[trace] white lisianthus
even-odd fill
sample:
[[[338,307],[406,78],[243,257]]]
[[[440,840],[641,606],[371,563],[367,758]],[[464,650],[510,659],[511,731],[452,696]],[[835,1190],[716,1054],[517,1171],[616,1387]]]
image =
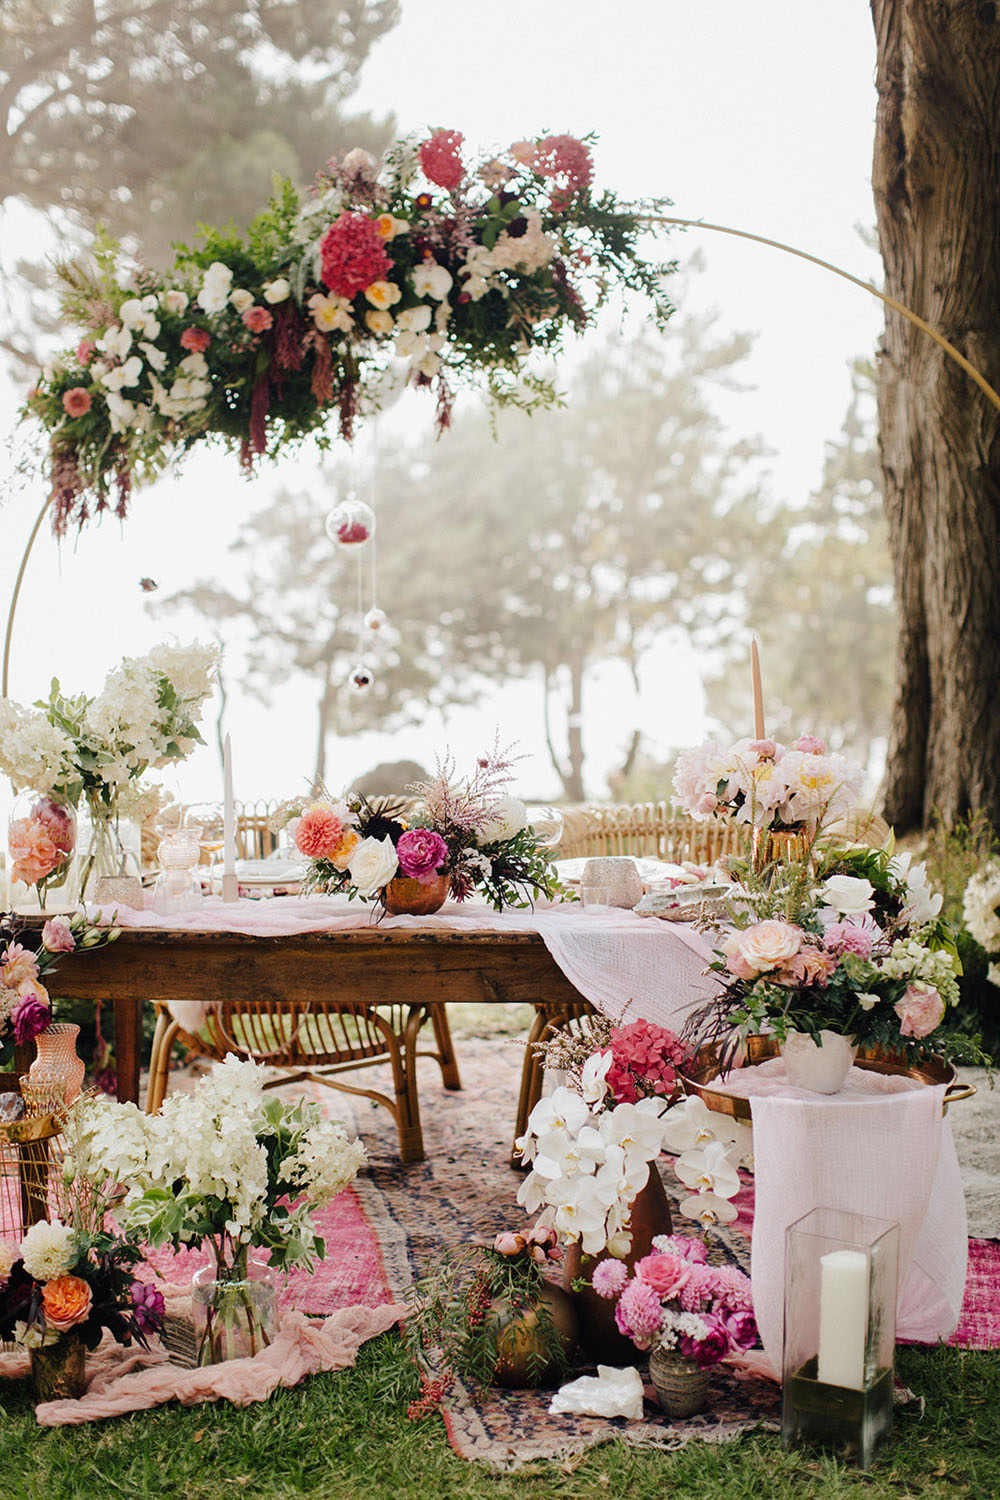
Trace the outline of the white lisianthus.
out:
[[[229,293],[228,300],[229,304],[234,308],[237,313],[241,314],[254,304],[255,298],[252,292],[244,288],[236,288]]]
[[[263,292],[263,300],[272,305],[288,300],[291,292],[291,285],[288,279],[284,277],[278,277],[264,285]]]
[[[353,853],[348,867],[352,882],[362,897],[368,897],[384,886],[396,875],[398,868],[396,851],[389,836],[383,839],[367,838],[361,841]]]
[[[517,798],[509,795],[499,798],[493,808],[490,820],[477,831],[476,838],[477,844],[481,847],[512,838],[527,826],[527,809],[524,803]]]
[[[829,877],[823,883],[819,895],[824,904],[845,915],[853,915],[871,911],[874,905],[873,899],[874,889],[869,880],[841,874]]]
[[[56,1219],[51,1221],[42,1220],[30,1227],[23,1237],[20,1247],[26,1273],[40,1281],[46,1281],[68,1273],[79,1258],[79,1250],[73,1229]]]
[[[196,300],[205,312],[211,314],[220,312],[225,308],[232,286],[233,272],[223,263],[217,261],[212,263],[205,273]]]
[[[190,302],[186,292],[178,288],[170,288],[163,291],[160,296],[160,304],[163,310],[175,315],[183,314]]]

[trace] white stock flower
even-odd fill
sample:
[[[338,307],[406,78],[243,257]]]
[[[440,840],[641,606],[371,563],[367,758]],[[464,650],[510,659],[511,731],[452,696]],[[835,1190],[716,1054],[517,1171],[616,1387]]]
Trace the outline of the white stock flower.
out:
[[[396,851],[389,836],[382,839],[368,838],[361,841],[353,853],[348,867],[352,882],[361,896],[368,897],[387,884],[397,873],[398,865]]]
[[[317,1208],[325,1207],[346,1188],[366,1161],[366,1151],[359,1139],[350,1139],[341,1122],[318,1119],[306,1131],[299,1142],[296,1153],[282,1162],[282,1174],[293,1190],[306,1191]]]
[[[232,285],[233,273],[225,264],[217,261],[212,263],[205,273],[196,300],[205,312],[212,314],[220,312],[225,308]]]
[[[40,1281],[46,1281],[68,1273],[80,1255],[73,1229],[56,1219],[51,1221],[42,1220],[31,1226],[22,1238],[20,1247],[25,1269],[28,1274]]]

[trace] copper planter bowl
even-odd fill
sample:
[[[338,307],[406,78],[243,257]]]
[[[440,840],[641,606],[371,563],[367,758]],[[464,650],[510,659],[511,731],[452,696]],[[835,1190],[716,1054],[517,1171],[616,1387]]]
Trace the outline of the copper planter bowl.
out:
[[[439,910],[447,898],[450,887],[450,873],[437,875],[433,881],[425,884],[414,878],[396,877],[387,884],[382,893],[387,915],[428,915]]]

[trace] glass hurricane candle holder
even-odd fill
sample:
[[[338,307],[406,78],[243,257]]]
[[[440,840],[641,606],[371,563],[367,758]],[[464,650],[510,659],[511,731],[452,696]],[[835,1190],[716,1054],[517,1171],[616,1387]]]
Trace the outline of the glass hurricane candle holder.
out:
[[[891,1429],[899,1227],[897,1223],[819,1207],[789,1226],[786,1232],[782,1418],[782,1442],[785,1449],[805,1442],[844,1450],[864,1468],[869,1467],[877,1447]]]

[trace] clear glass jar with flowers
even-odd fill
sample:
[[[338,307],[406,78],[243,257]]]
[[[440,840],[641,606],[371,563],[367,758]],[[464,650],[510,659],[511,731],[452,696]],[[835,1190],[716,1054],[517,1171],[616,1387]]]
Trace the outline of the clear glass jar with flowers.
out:
[[[271,1273],[299,1265],[309,1268],[326,1254],[311,1215],[348,1186],[365,1160],[364,1147],[337,1122],[322,1118],[318,1105],[304,1099],[289,1104],[264,1091],[263,1068],[231,1056],[211,1069],[192,1091],[169,1096],[158,1115],[145,1116],[135,1106],[99,1099],[87,1103],[82,1117],[84,1145],[93,1174],[119,1182],[125,1191],[118,1221],[153,1245],[206,1247],[211,1257],[206,1273],[194,1283],[199,1362],[203,1364],[257,1352],[271,1340],[278,1321]]]
[[[8,824],[7,844],[9,865],[8,908],[14,911],[66,914],[74,910],[70,877],[77,839],[77,819],[72,805],[54,790],[21,792],[15,800]]]

